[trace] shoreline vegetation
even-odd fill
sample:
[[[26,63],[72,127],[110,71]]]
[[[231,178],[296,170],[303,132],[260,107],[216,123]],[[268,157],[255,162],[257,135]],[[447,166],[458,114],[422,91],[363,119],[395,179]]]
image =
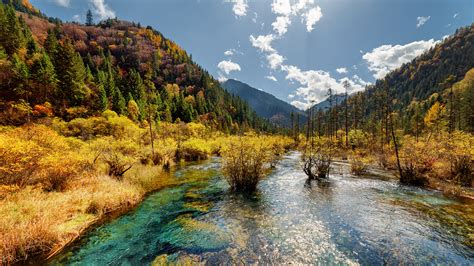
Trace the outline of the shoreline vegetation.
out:
[[[170,172],[174,165],[183,161],[198,161],[207,159],[212,155],[219,155],[234,143],[241,141],[267,148],[269,156],[280,155],[292,146],[292,141],[289,137],[279,136],[259,136],[253,133],[247,133],[242,136],[234,136],[215,131],[199,123],[170,123],[162,122],[154,126],[153,137],[154,147],[152,151],[149,127],[146,123],[139,126],[127,117],[119,116],[112,111],[105,111],[100,117],[82,118],[66,122],[55,118],[43,120],[41,124],[32,124],[19,127],[0,127],[0,153],[3,159],[0,163],[0,214],[2,218],[0,225],[0,255],[2,263],[11,264],[38,257],[44,259],[55,254],[111,214],[120,215],[132,209],[139,204],[148,193],[181,183]]]
[[[20,127],[0,127],[0,153],[4,159],[0,164],[0,172],[2,183],[0,187],[0,214],[3,218],[0,224],[0,242],[2,263],[16,263],[33,258],[45,259],[57,253],[112,214],[120,215],[131,210],[140,203],[147,194],[165,187],[181,184],[170,172],[174,164],[184,161],[200,161],[214,155],[223,157],[223,171],[232,189],[238,191],[252,191],[284,153],[292,149],[304,151],[305,138],[302,134],[296,139],[281,135],[258,135],[250,131],[240,136],[230,135],[211,129],[200,123],[171,123],[161,122],[154,125],[152,149],[149,127],[146,122],[139,125],[126,117],[120,116],[112,111],[106,111],[99,117],[81,118],[66,122],[56,118],[44,119],[41,124],[33,124]],[[445,195],[474,200],[472,189],[462,187],[460,177],[452,178],[449,165],[452,152],[460,154],[472,147],[472,136],[456,132],[448,150],[442,134],[433,138],[437,141],[416,143],[412,137],[406,136],[399,142],[403,166],[410,165],[417,171],[426,166],[429,157],[430,168],[424,169],[423,178],[427,178],[426,187],[443,191]],[[333,142],[332,157],[349,163],[354,176],[365,176],[369,167],[396,170],[395,156],[388,145],[382,155],[372,150],[366,135],[351,133],[352,149],[344,149],[343,134]],[[110,169],[129,169],[118,176]],[[431,158],[427,150],[433,151],[438,157]],[[315,143],[328,143],[326,139]],[[231,182],[244,178],[240,183]]]

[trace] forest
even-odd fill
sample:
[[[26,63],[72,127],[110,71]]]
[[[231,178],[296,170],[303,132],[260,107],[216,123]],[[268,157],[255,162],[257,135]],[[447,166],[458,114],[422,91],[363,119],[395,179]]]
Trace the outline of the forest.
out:
[[[345,94],[327,91],[327,107],[292,112],[288,126],[274,123],[253,110],[246,101],[228,91],[186,51],[152,27],[113,18],[97,21],[89,9],[84,23],[68,22],[48,17],[25,0],[3,0],[0,4],[0,214],[0,263],[7,265],[28,263],[101,265],[119,263],[164,265],[169,264],[275,263],[340,264],[426,263],[431,255],[437,263],[472,264],[474,240],[474,24],[458,29],[429,50],[358,92],[350,94],[352,84],[344,82]],[[449,238],[454,248],[433,254],[423,248],[418,251],[408,250],[398,243],[377,242],[367,251],[346,239],[361,237],[335,229],[335,248],[324,232],[313,229],[343,222],[325,213],[330,211],[349,220],[358,220],[357,207],[379,227],[357,231],[375,238],[382,234],[377,221],[386,221],[392,211],[397,221],[409,220],[439,232],[439,238]],[[401,222],[405,242],[415,238],[420,247],[428,244],[412,225]],[[294,251],[305,246],[291,237],[304,235],[311,237],[310,248]],[[338,199],[349,209],[342,214],[330,204]],[[398,247],[408,258],[378,248]],[[284,225],[267,218],[275,216],[292,223]],[[355,258],[338,245],[361,252]],[[367,199],[376,201],[376,211],[365,210],[372,204]],[[313,260],[306,252],[312,249],[319,257]],[[105,249],[114,259],[99,256]],[[322,207],[304,204],[318,200]],[[369,255],[370,251],[384,253],[374,258]],[[306,206],[293,213],[294,205]],[[386,231],[398,236],[399,232],[391,228]],[[329,257],[317,250],[329,250]],[[352,206],[352,200],[365,206]]]

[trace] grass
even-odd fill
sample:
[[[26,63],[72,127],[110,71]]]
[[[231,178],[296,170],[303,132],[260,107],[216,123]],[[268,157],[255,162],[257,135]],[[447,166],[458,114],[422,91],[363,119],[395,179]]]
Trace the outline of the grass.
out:
[[[185,160],[191,161],[205,159],[214,154],[220,154],[231,143],[239,139],[217,132],[210,132],[205,126],[195,123],[180,125],[161,123],[157,126],[154,152],[152,155],[150,138],[147,129],[139,127],[127,118],[118,116],[113,111],[106,111],[103,116],[65,122],[54,118],[45,125],[31,125],[23,127],[0,127],[0,230],[0,264],[14,264],[54,254],[79,237],[93,225],[102,221],[111,213],[122,213],[136,206],[149,192],[185,181],[176,179],[169,170],[176,162],[177,153],[183,154]],[[288,138],[247,136],[254,143],[262,143],[279,156],[284,148],[274,143],[289,145]],[[208,206],[194,206],[202,210]],[[175,136],[180,136],[180,146]]]

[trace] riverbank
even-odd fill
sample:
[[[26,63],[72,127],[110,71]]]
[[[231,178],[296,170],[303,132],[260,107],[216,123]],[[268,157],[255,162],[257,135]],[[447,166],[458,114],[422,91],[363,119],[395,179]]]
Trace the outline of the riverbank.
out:
[[[461,265],[472,263],[472,251],[471,244],[473,205],[445,197],[440,192],[409,186],[400,186],[396,180],[381,180],[370,176],[358,178],[349,174],[348,163],[332,172],[328,182],[309,182],[300,167],[301,153],[291,152],[284,155],[267,178],[263,179],[256,193],[250,194],[231,193],[220,171],[220,158],[180,168],[175,173],[176,177],[185,180],[184,184],[163,189],[149,195],[135,210],[108,223],[88,233],[79,243],[61,253],[51,261],[51,265],[73,264],[90,265],[127,264],[131,265],[144,264],[166,265],[171,264],[289,264],[342,264],[346,265],[419,264],[428,260],[436,264]]]
[[[51,120],[41,124],[18,127],[6,127],[0,128],[0,197],[0,257],[1,264],[13,264],[38,258],[44,259],[57,253],[70,243],[79,238],[86,232],[112,215],[116,216],[127,212],[139,204],[148,193],[181,183],[172,174],[173,165],[181,162],[205,160],[213,154],[219,154],[223,147],[244,137],[245,142],[266,144],[276,157],[291,145],[291,141],[286,138],[277,136],[259,136],[252,134],[240,137],[227,135],[210,129],[199,123],[179,124],[163,123],[155,127],[153,147],[147,125],[138,125],[127,118],[118,116],[112,112],[107,112],[101,117],[73,120],[69,122]]]

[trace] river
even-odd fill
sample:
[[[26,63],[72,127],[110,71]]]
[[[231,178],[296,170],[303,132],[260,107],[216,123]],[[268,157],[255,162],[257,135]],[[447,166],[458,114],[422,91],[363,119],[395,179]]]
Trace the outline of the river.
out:
[[[119,264],[123,265],[181,263],[226,264],[230,263],[313,264],[375,265],[408,263],[413,264],[474,264],[474,203],[465,203],[444,197],[440,192],[413,187],[402,186],[392,179],[382,178],[354,178],[348,172],[348,166],[342,163],[335,164],[328,183],[308,182],[299,165],[300,154],[294,152],[286,155],[267,178],[259,186],[258,192],[251,195],[229,193],[228,186],[219,171],[220,163],[217,157],[203,163],[187,165],[178,169],[173,173],[176,178],[186,181],[184,185],[166,188],[151,194],[133,211],[93,230],[74,246],[66,250],[48,263],[53,265],[62,264],[93,265]]]

